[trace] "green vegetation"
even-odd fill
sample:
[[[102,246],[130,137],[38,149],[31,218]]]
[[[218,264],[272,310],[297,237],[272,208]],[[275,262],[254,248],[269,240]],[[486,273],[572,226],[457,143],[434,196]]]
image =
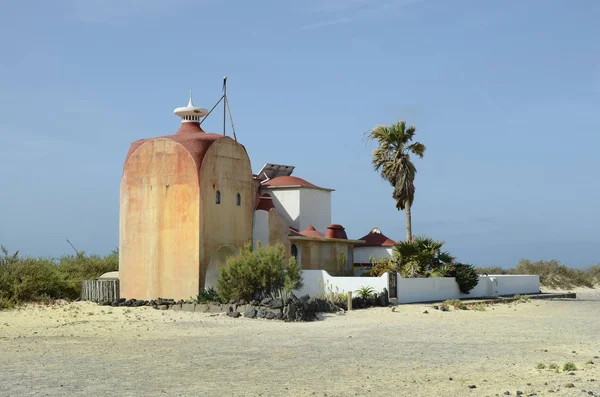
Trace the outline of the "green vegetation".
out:
[[[394,190],[392,195],[396,203],[397,209],[405,211],[406,219],[406,240],[412,240],[411,206],[414,200],[415,189],[414,182],[417,170],[410,158],[410,153],[422,158],[426,149],[425,145],[418,142],[411,143],[417,130],[414,126],[407,126],[405,121],[399,121],[389,126],[378,125],[364,135],[367,140],[376,140],[379,147],[372,152],[372,162],[376,171],[380,172],[382,178],[390,183]]]
[[[196,301],[199,303],[218,302],[221,300],[218,293],[214,288],[210,288],[206,289],[203,288],[199,293],[197,296]]]
[[[4,246],[0,246],[1,253],[0,260],[0,309],[5,309],[24,302],[37,301],[48,301],[59,298],[66,298],[75,299],[81,295],[81,280],[96,278],[106,272],[118,270],[118,250],[114,250],[111,254],[103,257],[96,255],[86,255],[83,251],[73,255],[63,256],[57,259],[47,258],[40,258],[20,257],[18,252],[10,254]]]
[[[372,267],[368,274],[372,276],[380,276],[386,272],[396,272],[405,278],[432,277],[455,277],[461,292],[467,294],[478,284],[479,278],[475,268],[471,265],[455,262],[455,258],[447,251],[443,250],[444,241],[437,241],[425,236],[419,236],[409,240],[398,243],[394,248],[393,256],[390,260],[382,259],[378,261],[371,257]]]
[[[479,277],[473,265],[459,263],[455,263],[451,266],[451,270],[447,273],[451,277],[455,277],[458,284],[459,288],[462,293],[467,294],[478,284]]]
[[[509,269],[504,269],[499,267],[477,268],[476,270],[478,274],[494,274],[501,275],[505,274],[514,275],[539,275],[541,285],[551,288],[567,289],[575,287],[593,287],[600,284],[600,265],[591,266],[587,269],[574,269],[561,265],[557,260],[543,261],[532,261],[525,259],[521,259],[515,268]]]
[[[387,271],[400,273],[402,277],[408,278],[423,277],[445,277],[452,268],[452,262],[456,259],[446,251],[442,251],[444,241],[436,241],[428,237],[423,236],[419,236],[407,241],[402,241],[395,245],[393,255],[391,260],[382,260],[374,263],[370,273],[371,276],[380,276]]]
[[[548,368],[551,370],[556,371],[554,372],[559,372],[559,366],[555,363],[551,363]]]
[[[576,365],[572,362],[566,362],[563,367],[563,371],[576,371],[577,369]]]
[[[364,300],[368,300],[375,296],[375,291],[373,287],[367,286],[362,286],[362,287],[355,291],[360,298]]]
[[[546,368],[546,365],[542,363],[539,363],[536,365],[536,369],[540,369],[541,370]]]
[[[293,256],[286,264],[285,251],[282,245],[263,247],[259,245],[256,250],[252,250],[251,244],[247,244],[238,254],[228,258],[226,263],[220,267],[220,277],[217,283],[217,290],[220,297],[226,301],[244,299],[248,300],[261,299],[284,291],[288,292],[302,287],[302,272]]]
[[[469,310],[468,306],[465,303],[458,299],[455,299],[451,300],[447,300],[442,304],[448,307],[451,306],[458,310]]]

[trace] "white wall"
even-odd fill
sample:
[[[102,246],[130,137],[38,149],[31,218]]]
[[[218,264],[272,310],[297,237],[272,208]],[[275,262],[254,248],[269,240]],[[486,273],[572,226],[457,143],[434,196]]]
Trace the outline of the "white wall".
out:
[[[331,292],[346,293],[350,291],[355,295],[355,291],[364,286],[371,286],[377,294],[382,292],[384,288],[389,289],[389,276],[387,273],[379,277],[334,277],[324,270],[303,270],[303,288],[299,290],[294,291],[294,294],[298,296],[308,294],[312,297],[316,297]]]
[[[392,257],[393,247],[384,247],[379,246],[375,247],[354,247],[354,263],[370,263],[370,257],[372,256],[378,260],[382,258],[388,259]]]
[[[301,231],[299,222],[300,210],[300,191],[299,187],[294,189],[264,189],[266,193],[270,194],[273,199],[273,203],[276,208],[278,213],[287,221],[289,226]]]
[[[402,278],[398,275],[398,303],[408,303],[438,301],[443,301],[449,299],[482,298],[508,295],[537,293],[540,291],[539,286],[539,276],[520,275],[510,276],[493,276],[480,276],[478,285],[471,290],[469,294],[462,294],[454,278]],[[497,285],[493,282],[497,280]]]
[[[539,292],[539,276],[520,275],[480,276],[478,285],[467,294],[462,294],[454,278],[401,278],[398,274],[397,283],[397,303],[408,303],[442,301],[450,299],[483,298],[502,296],[512,296],[516,294],[530,294]],[[384,288],[389,289],[389,277],[388,273],[378,277],[334,277],[324,270],[303,270],[303,287],[293,292],[298,296],[308,294],[312,297],[317,297],[330,292],[346,293],[350,291],[354,292],[364,286],[371,286],[377,293],[382,292]]]
[[[258,240],[260,241],[263,247],[268,246],[269,230],[269,212],[262,210],[258,210],[254,212],[253,227],[253,234],[252,232],[253,239],[253,248],[256,249]]]
[[[300,207],[299,232],[305,229],[310,225],[314,226],[320,233],[325,233],[328,226],[331,225],[331,192],[329,191],[306,188],[302,188],[300,191]]]
[[[540,289],[539,276],[535,275],[489,275],[490,278],[497,280],[497,291],[500,296],[507,295],[511,295],[529,293],[539,293]]]

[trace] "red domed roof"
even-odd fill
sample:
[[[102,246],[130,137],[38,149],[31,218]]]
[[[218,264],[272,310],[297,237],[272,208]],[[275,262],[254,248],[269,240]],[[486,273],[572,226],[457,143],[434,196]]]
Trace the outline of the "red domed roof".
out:
[[[174,141],[180,144],[189,152],[195,163],[198,170],[200,169],[204,157],[210,146],[217,140],[225,138],[230,138],[223,135],[208,133],[206,133],[197,127],[193,126],[194,123],[186,123],[176,134],[154,138],[138,140],[132,143],[126,157],[125,164],[134,152],[137,149],[145,143],[154,140],[169,140]]]
[[[360,239],[366,241],[363,243],[359,243],[355,244],[355,247],[380,246],[388,247],[393,246],[397,243],[387,237],[377,228],[373,228],[369,233]]]
[[[293,176],[280,176],[269,180],[262,184],[262,186],[275,187],[302,187],[315,188],[319,189],[321,188],[301,178]]]
[[[318,231],[311,225],[304,230],[299,233],[301,235],[305,237],[318,238],[324,238],[325,236],[324,234]]]

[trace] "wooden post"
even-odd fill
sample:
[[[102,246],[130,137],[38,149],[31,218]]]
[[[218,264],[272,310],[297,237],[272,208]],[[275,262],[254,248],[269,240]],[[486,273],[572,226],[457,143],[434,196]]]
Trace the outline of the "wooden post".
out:
[[[348,311],[352,310],[352,291],[349,291],[347,294],[347,303]]]

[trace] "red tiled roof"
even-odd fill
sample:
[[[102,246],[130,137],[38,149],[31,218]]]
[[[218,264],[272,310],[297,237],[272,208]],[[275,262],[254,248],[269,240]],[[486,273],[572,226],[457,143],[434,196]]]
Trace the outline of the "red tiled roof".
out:
[[[277,187],[300,187],[319,188],[319,187],[301,178],[293,176],[280,176],[269,180],[262,184],[262,186]]]
[[[324,238],[325,236],[326,235],[318,231],[311,225],[304,230],[299,233],[301,235],[305,237],[318,238]]]
[[[366,241],[363,243],[359,243],[355,244],[355,247],[380,246],[393,246],[397,243],[387,237],[377,228],[373,228],[369,233],[360,239]]]

